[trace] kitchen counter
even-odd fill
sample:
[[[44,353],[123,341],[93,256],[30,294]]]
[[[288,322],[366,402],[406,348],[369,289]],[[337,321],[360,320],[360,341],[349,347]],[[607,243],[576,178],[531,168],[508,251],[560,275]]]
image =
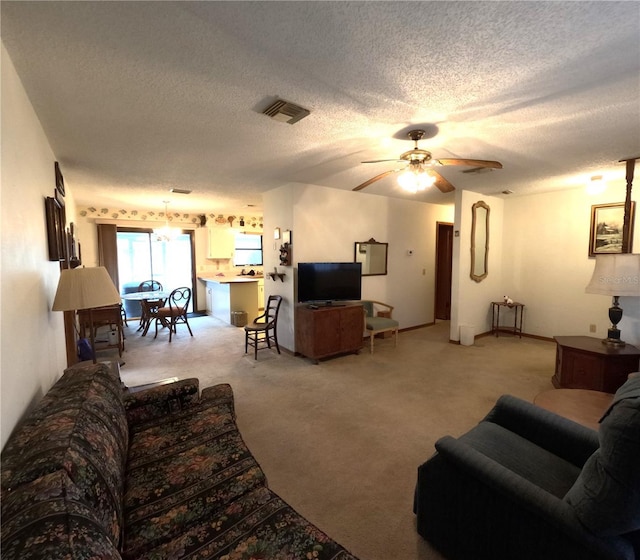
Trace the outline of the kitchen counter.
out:
[[[229,276],[199,277],[200,280],[206,282],[214,282],[220,284],[240,283],[247,282],[255,282],[264,278],[264,276],[258,276],[244,275],[242,276]]]
[[[253,321],[259,314],[259,294],[258,281],[263,280],[263,276],[242,275],[244,276],[213,276],[199,277],[199,280],[205,282],[207,287],[207,313],[227,323],[232,324],[231,313],[236,312],[247,312],[247,322]]]

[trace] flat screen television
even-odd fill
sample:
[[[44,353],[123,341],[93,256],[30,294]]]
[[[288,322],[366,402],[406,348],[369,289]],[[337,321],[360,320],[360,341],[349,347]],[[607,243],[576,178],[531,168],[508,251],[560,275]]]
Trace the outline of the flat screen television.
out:
[[[330,305],[335,301],[355,301],[361,299],[361,278],[362,268],[361,263],[350,262],[346,263],[335,262],[298,263],[298,302],[318,303],[324,305]]]

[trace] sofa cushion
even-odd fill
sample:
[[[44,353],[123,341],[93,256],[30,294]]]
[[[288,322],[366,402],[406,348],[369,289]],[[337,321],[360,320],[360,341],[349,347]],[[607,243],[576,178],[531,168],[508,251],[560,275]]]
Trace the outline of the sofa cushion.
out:
[[[123,398],[129,424],[131,426],[151,420],[163,417],[189,407],[198,402],[199,398],[199,380],[194,377],[185,379],[153,387],[140,391],[129,390]]]
[[[571,463],[535,444],[523,437],[493,422],[483,421],[467,433],[461,436],[459,440],[534,484],[559,498],[563,497],[579,475],[580,469]]]
[[[88,559],[117,560],[121,558],[114,544],[95,515],[94,508],[86,503],[83,492],[72,482],[65,470],[59,470],[22,485],[6,495],[2,505],[2,560],[84,560]]]
[[[190,527],[205,521],[211,523],[226,505],[252,489],[266,484],[264,473],[242,439],[235,423],[232,402],[204,399],[199,404],[170,416],[132,427],[124,504],[126,528],[123,551],[123,558],[138,558],[145,550],[176,538]]]
[[[110,536],[115,545],[119,543],[122,521],[122,499],[128,439],[128,432],[119,377],[105,364],[90,365],[68,370],[13,433],[2,452],[2,479],[3,499],[16,488],[63,468],[84,497],[87,504],[95,508],[96,516]]]
[[[199,522],[187,528],[172,540],[150,549],[137,556],[137,560],[178,560],[186,557],[191,560],[220,559],[228,560],[271,559],[304,560],[356,560],[354,556],[295,511],[275,494],[264,486],[241,496],[228,505],[214,518],[202,517]]]
[[[600,448],[587,460],[577,481],[565,496],[566,501],[572,505],[580,521],[593,532],[600,536],[617,535],[640,530],[640,376],[628,380],[616,393],[611,406],[601,421],[599,433]]]

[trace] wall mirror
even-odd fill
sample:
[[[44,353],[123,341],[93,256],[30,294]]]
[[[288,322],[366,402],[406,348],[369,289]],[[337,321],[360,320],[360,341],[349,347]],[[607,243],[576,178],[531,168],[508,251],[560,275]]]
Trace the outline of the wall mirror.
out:
[[[472,205],[471,253],[471,265],[470,276],[474,281],[479,282],[486,278],[488,274],[489,229],[489,223],[490,207],[483,201],[479,201]]]
[[[355,242],[354,258],[354,262],[358,262],[362,263],[362,276],[383,275],[387,275],[387,261],[388,243],[377,242],[372,238],[364,242]]]

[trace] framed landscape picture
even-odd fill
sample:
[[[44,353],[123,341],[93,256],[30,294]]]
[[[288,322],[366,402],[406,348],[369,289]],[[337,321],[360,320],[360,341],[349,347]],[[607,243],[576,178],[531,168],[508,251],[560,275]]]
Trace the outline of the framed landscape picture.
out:
[[[595,256],[599,254],[613,254],[622,252],[623,231],[624,219],[624,203],[611,203],[613,204],[593,205],[591,211],[590,237],[589,250],[589,256]],[[635,204],[632,200],[629,224],[629,253],[632,249],[632,245],[634,222]]]

